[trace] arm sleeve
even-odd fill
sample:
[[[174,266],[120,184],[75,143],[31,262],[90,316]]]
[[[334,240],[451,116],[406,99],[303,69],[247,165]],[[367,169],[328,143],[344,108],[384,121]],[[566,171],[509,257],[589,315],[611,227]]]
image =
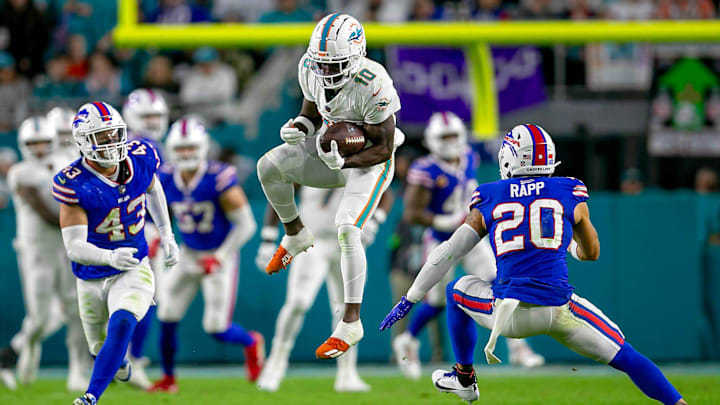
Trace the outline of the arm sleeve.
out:
[[[173,238],[171,225],[166,197],[161,183],[157,176],[154,176],[154,182],[152,187],[147,192],[147,208],[153,220],[157,227],[162,239],[164,239],[168,237]]]
[[[254,234],[257,228],[257,225],[250,208],[249,203],[241,207],[225,213],[228,219],[234,226],[217,251],[217,256],[226,257],[240,249]]]
[[[421,301],[429,290],[441,280],[447,272],[479,242],[480,238],[476,231],[470,225],[464,224],[455,231],[449,239],[441,244],[432,251],[407,293],[408,300],[414,303]]]
[[[99,248],[91,243],[87,242],[88,229],[87,225],[76,225],[62,228],[62,232],[63,240],[68,257],[71,261],[85,265],[94,265],[105,266],[110,265],[110,261],[112,250]]]

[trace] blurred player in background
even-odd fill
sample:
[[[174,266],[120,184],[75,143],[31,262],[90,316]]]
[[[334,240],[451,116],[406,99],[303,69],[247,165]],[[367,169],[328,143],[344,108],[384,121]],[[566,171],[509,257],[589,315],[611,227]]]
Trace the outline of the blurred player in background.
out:
[[[245,349],[247,378],[254,382],[262,370],[265,353],[263,337],[258,332],[248,331],[232,321],[237,295],[239,250],[254,234],[257,226],[244,192],[237,183],[236,171],[233,166],[207,160],[209,137],[204,127],[196,118],[185,118],[173,123],[166,141],[167,153],[172,165],[161,168],[160,179],[167,193],[169,203],[183,240],[179,266],[165,273],[158,292],[158,318],[161,324],[160,346],[164,376],[152,386],[151,391],[177,392],[178,388],[174,374],[175,358],[178,343],[177,328],[200,288],[204,301],[203,330],[220,342],[243,345]]]
[[[8,174],[8,181],[12,191],[17,221],[17,230],[15,243],[22,282],[26,313],[21,331],[14,336],[8,349],[4,349],[2,357],[3,381],[11,388],[15,385],[11,370],[17,358],[17,372],[19,381],[23,384],[30,384],[35,380],[41,359],[41,348],[43,340],[56,332],[63,324],[67,324],[66,343],[68,350],[68,376],[66,388],[71,391],[82,391],[88,384],[89,357],[78,312],[75,285],[59,228],[59,208],[52,195],[52,177],[58,169],[68,163],[65,157],[58,156],[58,141],[55,128],[51,121],[42,116],[27,118],[20,126],[18,132],[18,143],[23,160],[12,167]]]
[[[279,132],[285,143],[273,149],[260,158],[257,165],[258,175],[267,198],[283,224],[285,233],[275,255],[265,269],[270,275],[287,266],[293,258],[313,245],[313,234],[303,225],[294,200],[294,183],[312,187],[325,188],[345,187],[335,219],[341,252],[341,268],[344,286],[345,312],[330,338],[316,349],[316,357],[326,359],[338,357],[362,339],[364,331],[359,317],[365,281],[367,262],[361,239],[362,228],[372,216],[381,196],[392,180],[394,151],[404,140],[404,134],[395,127],[395,114],[400,108],[399,99],[389,75],[381,65],[365,57],[366,43],[363,27],[355,18],[345,14],[335,13],[322,18],[314,29],[307,52],[301,59],[298,66],[298,79],[304,98],[300,115],[288,121]],[[340,155],[336,142],[332,142],[330,152],[324,152],[320,146],[320,136],[329,124],[343,121],[361,125],[368,141],[366,148],[356,154],[344,157]]]
[[[491,236],[498,269],[497,279],[491,283],[476,275],[463,276],[447,286],[449,329],[456,361],[452,371],[436,370],[431,377],[439,392],[453,393],[470,403],[480,397],[472,363],[477,336],[475,322],[492,331],[484,352],[489,365],[501,362],[493,353],[498,335],[517,338],[539,335],[548,335],[572,350],[593,360],[605,363],[628,374],[634,383],[648,396],[668,405],[687,404],[654,363],[633,349],[617,326],[589,301],[573,293],[574,288],[569,284],[566,257],[568,252],[578,260],[598,260],[600,247],[597,233],[590,220],[587,188],[580,180],[567,177],[550,177],[558,164],[554,144],[548,133],[537,125],[517,125],[505,138],[498,155],[501,180],[479,186],[473,194],[467,219],[448,239],[431,252],[426,263],[405,297],[393,309],[381,324],[381,331],[406,315],[411,309],[459,260],[470,252],[486,234]]]
[[[80,107],[73,121],[73,135],[83,157],[60,171],[54,178],[52,188],[54,197],[60,202],[60,224],[67,255],[73,263],[73,272],[77,278],[78,303],[84,331],[91,354],[96,357],[90,383],[85,394],[74,401],[73,405],[94,405],[114,377],[124,382],[132,377],[131,364],[127,357],[128,344],[137,322],[143,318],[152,303],[155,291],[154,276],[147,257],[148,249],[144,234],[146,208],[153,217],[160,233],[167,266],[172,266],[177,262],[178,248],[173,235],[164,192],[155,174],[160,163],[153,146],[141,141],[127,142],[126,126],[120,114],[111,106],[103,102],[91,102]]]
[[[289,357],[303,323],[306,312],[311,308],[323,283],[326,283],[332,318],[333,328],[342,320],[344,307],[342,274],[340,270],[341,254],[337,239],[337,229],[327,217],[318,213],[335,213],[339,207],[343,192],[342,188],[321,189],[302,186],[300,190],[300,214],[315,237],[314,247],[294,260],[288,276],[286,300],[278,315],[271,352],[263,372],[258,381],[258,388],[267,391],[277,391],[286,373]],[[370,386],[361,379],[357,370],[357,346],[349,348],[347,355],[337,358],[337,371],[334,388],[337,392],[361,392],[370,390]],[[263,271],[276,249],[276,241],[278,236],[277,217],[272,210],[268,208],[261,234],[263,241],[258,252],[256,263]],[[387,217],[387,211],[393,202],[384,197],[373,217],[368,221],[363,229],[362,236],[363,245],[367,247],[373,242],[378,229]]]
[[[162,165],[163,161],[162,141],[168,128],[169,110],[166,101],[160,92],[156,90],[139,88],[132,91],[123,105],[123,116],[127,124],[129,140],[138,140],[148,143],[155,149]],[[156,305],[152,305],[143,319],[138,323],[132,336],[129,348],[129,356],[132,363],[134,375],[130,382],[140,388],[146,389],[152,385],[144,370],[149,364],[149,359],[143,355],[145,341],[155,317]],[[145,236],[148,242],[150,263],[155,275],[156,285],[159,286],[162,282],[163,259],[162,255],[157,254],[160,246],[160,236],[150,216],[146,217]]]
[[[57,148],[55,154],[58,158],[58,162],[65,161],[61,168],[71,163],[80,157],[77,147],[73,139],[72,132],[72,123],[76,112],[68,108],[59,106],[53,108],[47,113],[46,117],[49,122],[55,129],[57,138]]]
[[[426,145],[431,154],[415,161],[408,171],[404,202],[403,221],[428,227],[424,239],[425,256],[450,237],[452,233],[465,219],[468,213],[466,204],[478,184],[475,178],[477,158],[468,144],[466,127],[460,118],[452,112],[436,112],[431,116],[424,135]],[[415,312],[406,331],[393,340],[393,350],[401,372],[409,378],[420,379],[421,367],[419,356],[420,341],[418,335],[428,322],[438,316],[446,307],[445,286],[454,279],[454,269],[450,269],[440,283],[433,287]],[[495,261],[488,238],[484,238],[462,261],[463,270],[491,283],[496,277]],[[529,367],[544,365],[544,358],[534,353],[524,340],[507,339],[511,363]]]

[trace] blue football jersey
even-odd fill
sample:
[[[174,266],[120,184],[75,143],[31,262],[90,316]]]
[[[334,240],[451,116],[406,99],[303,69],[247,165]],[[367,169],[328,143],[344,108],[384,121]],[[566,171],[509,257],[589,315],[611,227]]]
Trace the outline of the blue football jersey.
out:
[[[220,204],[220,195],[234,185],[238,185],[235,167],[223,163],[211,161],[201,165],[191,182],[187,186],[183,183],[179,170],[170,166],[161,167],[159,177],[164,188],[168,202],[185,244],[189,247],[196,250],[210,250],[218,248],[232,229],[233,225],[226,217]]]
[[[161,166],[164,162],[164,159],[162,145],[161,143],[152,138],[137,135],[133,132],[129,132],[128,136],[128,140],[131,141],[135,140],[144,142],[148,144],[154,148],[160,160]]]
[[[477,209],[482,213],[489,233],[491,244],[497,259],[497,277],[493,286],[495,298],[513,298],[533,304],[555,306],[562,305],[568,301],[574,289],[568,282],[566,254],[573,235],[574,211],[576,205],[588,199],[587,187],[579,180],[565,177],[521,177],[480,185],[473,194],[470,207]]]
[[[116,182],[104,176],[91,167],[84,158],[80,158],[56,174],[53,180],[53,195],[60,203],[80,205],[86,212],[88,219],[88,242],[102,249],[115,249],[121,247],[132,247],[138,250],[134,256],[141,260],[148,254],[148,248],[144,234],[144,228],[146,212],[146,191],[151,184],[159,165],[159,159],[153,147],[141,141],[133,141],[128,144],[128,158],[120,164],[121,176]],[[79,264],[72,262],[73,273],[80,279],[94,279],[108,277],[122,272],[109,266],[95,266]]]
[[[407,179],[408,184],[418,185],[430,190],[432,196],[428,208],[431,213],[438,215],[445,215],[453,213],[460,209],[465,210],[467,200],[470,196],[470,192],[477,184],[475,177],[475,171],[477,167],[477,158],[469,147],[458,166],[453,166],[434,156],[430,155],[415,160],[408,170]],[[431,228],[432,237],[440,241],[445,241],[451,236],[453,232],[443,232]]]

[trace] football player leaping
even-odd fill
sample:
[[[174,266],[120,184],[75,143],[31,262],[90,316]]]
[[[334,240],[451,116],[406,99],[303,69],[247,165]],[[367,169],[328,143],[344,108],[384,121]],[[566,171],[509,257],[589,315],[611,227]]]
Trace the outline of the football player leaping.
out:
[[[103,102],[92,102],[80,107],[73,122],[73,136],[83,156],[59,172],[54,178],[52,188],[54,197],[60,202],[60,224],[67,253],[72,262],[73,272],[77,278],[77,290],[80,316],[90,351],[96,357],[90,383],[85,394],[74,401],[73,405],[91,405],[96,403],[114,376],[126,382],[131,376],[131,365],[126,356],[129,341],[138,320],[142,319],[152,302],[155,290],[154,277],[147,258],[148,248],[144,234],[146,208],[153,217],[160,233],[167,266],[173,266],[177,262],[178,250],[172,231],[164,191],[155,174],[159,165],[159,159],[152,146],[140,141],[127,142],[126,126],[120,114],[111,106]]]
[[[244,193],[238,184],[234,167],[208,160],[209,137],[203,125],[196,119],[186,118],[173,123],[166,141],[167,152],[172,166],[162,166],[160,177],[184,243],[180,253],[180,263],[175,269],[165,272],[158,291],[158,318],[161,323],[161,354],[164,377],[153,385],[152,391],[176,392],[178,388],[174,375],[174,358],[177,347],[177,327],[201,287],[204,300],[203,329],[218,341],[245,346],[247,378],[254,382],[260,373],[264,360],[264,338],[257,332],[247,331],[241,326],[232,322],[238,283],[239,250],[256,231],[256,223]]]
[[[329,339],[317,348],[316,357],[326,359],[338,357],[362,339],[363,333],[360,314],[367,264],[361,237],[362,227],[372,216],[382,194],[391,182],[394,170],[394,150],[404,141],[404,134],[395,127],[395,114],[401,107],[390,77],[381,65],[365,57],[366,43],[363,28],[355,18],[345,14],[335,13],[322,18],[314,29],[307,52],[301,59],[298,66],[298,79],[304,98],[300,115],[288,121],[279,132],[285,143],[266,153],[257,163],[258,175],[267,198],[283,224],[285,232],[277,251],[266,270],[270,275],[286,267],[294,257],[313,246],[313,235],[302,223],[295,204],[293,183],[320,188],[345,187],[335,219],[341,252],[341,265],[344,287],[345,313]],[[326,153],[319,146],[320,135],[330,123],[346,121],[362,126],[368,141],[366,148],[359,153],[343,158],[338,152],[336,143],[331,143],[331,151]]]
[[[13,337],[10,347],[3,353],[3,369],[8,370],[14,365],[18,352],[17,368],[19,381],[25,385],[34,381],[39,367],[42,341],[56,331],[65,322],[67,326],[66,342],[68,350],[69,368],[67,390],[82,391],[87,385],[86,373],[89,368],[89,358],[78,311],[74,281],[64,248],[58,222],[58,206],[51,193],[52,178],[56,170],[68,163],[57,156],[58,143],[55,129],[46,117],[30,117],[22,123],[18,132],[18,143],[23,160],[12,167],[8,174],[8,182],[12,190],[17,224],[16,248],[21,272],[26,314],[21,331]],[[11,388],[14,384],[13,374],[3,370],[3,379]]]
[[[168,106],[162,94],[156,90],[139,88],[132,91],[128,96],[123,106],[122,114],[128,128],[128,140],[144,141],[154,147],[162,165],[163,157],[161,141],[166,134],[168,126]],[[157,306],[153,305],[136,327],[131,339],[129,358],[133,364],[133,378],[129,381],[132,385],[144,389],[150,388],[151,384],[144,369],[149,363],[149,359],[143,356],[145,342],[151,326],[154,320]],[[155,275],[157,290],[162,283],[163,267],[163,257],[158,253],[160,242],[160,237],[151,217],[147,216],[146,220],[145,235],[148,242],[150,263]]]
[[[459,117],[451,112],[436,112],[431,117],[425,130],[425,144],[431,152],[428,156],[417,159],[408,170],[403,221],[428,227],[424,237],[424,251],[426,255],[436,247],[449,238],[451,234],[464,220],[468,212],[466,203],[477,186],[475,175],[477,158],[468,145],[465,125]],[[425,325],[443,311],[446,305],[445,286],[454,279],[454,269],[450,269],[442,281],[429,290],[425,299],[415,312],[406,331],[395,338],[392,345],[401,372],[408,378],[419,379],[421,374],[419,355],[420,342],[417,336]],[[488,238],[484,238],[462,261],[464,270],[489,282],[494,281],[496,274],[495,261]],[[507,339],[511,363],[529,367],[544,365],[544,358],[534,353],[523,339]]]
[[[655,364],[637,351],[626,340],[619,327],[587,300],[573,293],[574,288],[568,283],[567,252],[579,260],[598,260],[600,247],[597,233],[590,220],[587,188],[580,180],[566,177],[550,177],[558,164],[554,144],[548,133],[538,126],[529,124],[515,127],[505,138],[498,154],[501,180],[479,186],[472,195],[468,217],[449,239],[434,249],[408,292],[380,325],[381,331],[408,314],[413,305],[486,235],[490,236],[497,261],[497,279],[490,283],[475,275],[464,276],[447,285],[447,319],[456,362],[451,371],[437,370],[431,375],[434,385],[441,392],[452,393],[469,402],[480,398],[472,362],[477,336],[475,322],[492,331],[484,350],[488,364],[501,362],[493,353],[498,335],[519,338],[537,335],[548,335],[577,353],[625,372],[646,395],[666,405],[688,405]]]

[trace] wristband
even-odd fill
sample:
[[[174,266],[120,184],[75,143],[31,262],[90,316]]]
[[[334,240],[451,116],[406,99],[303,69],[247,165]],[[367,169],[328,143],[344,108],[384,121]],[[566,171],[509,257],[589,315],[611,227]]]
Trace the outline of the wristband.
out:
[[[264,241],[271,242],[275,242],[279,236],[279,231],[277,227],[278,226],[264,226],[261,231],[261,239]]]
[[[574,241],[576,240],[571,240],[570,244],[568,248],[569,251],[572,257],[579,261],[583,261],[583,259],[579,258],[578,253],[577,255],[578,244]]]
[[[312,136],[315,132],[316,130],[314,125],[311,120],[304,116],[300,115],[293,119],[293,124],[297,124],[298,123],[303,125],[307,130],[306,136]]]

